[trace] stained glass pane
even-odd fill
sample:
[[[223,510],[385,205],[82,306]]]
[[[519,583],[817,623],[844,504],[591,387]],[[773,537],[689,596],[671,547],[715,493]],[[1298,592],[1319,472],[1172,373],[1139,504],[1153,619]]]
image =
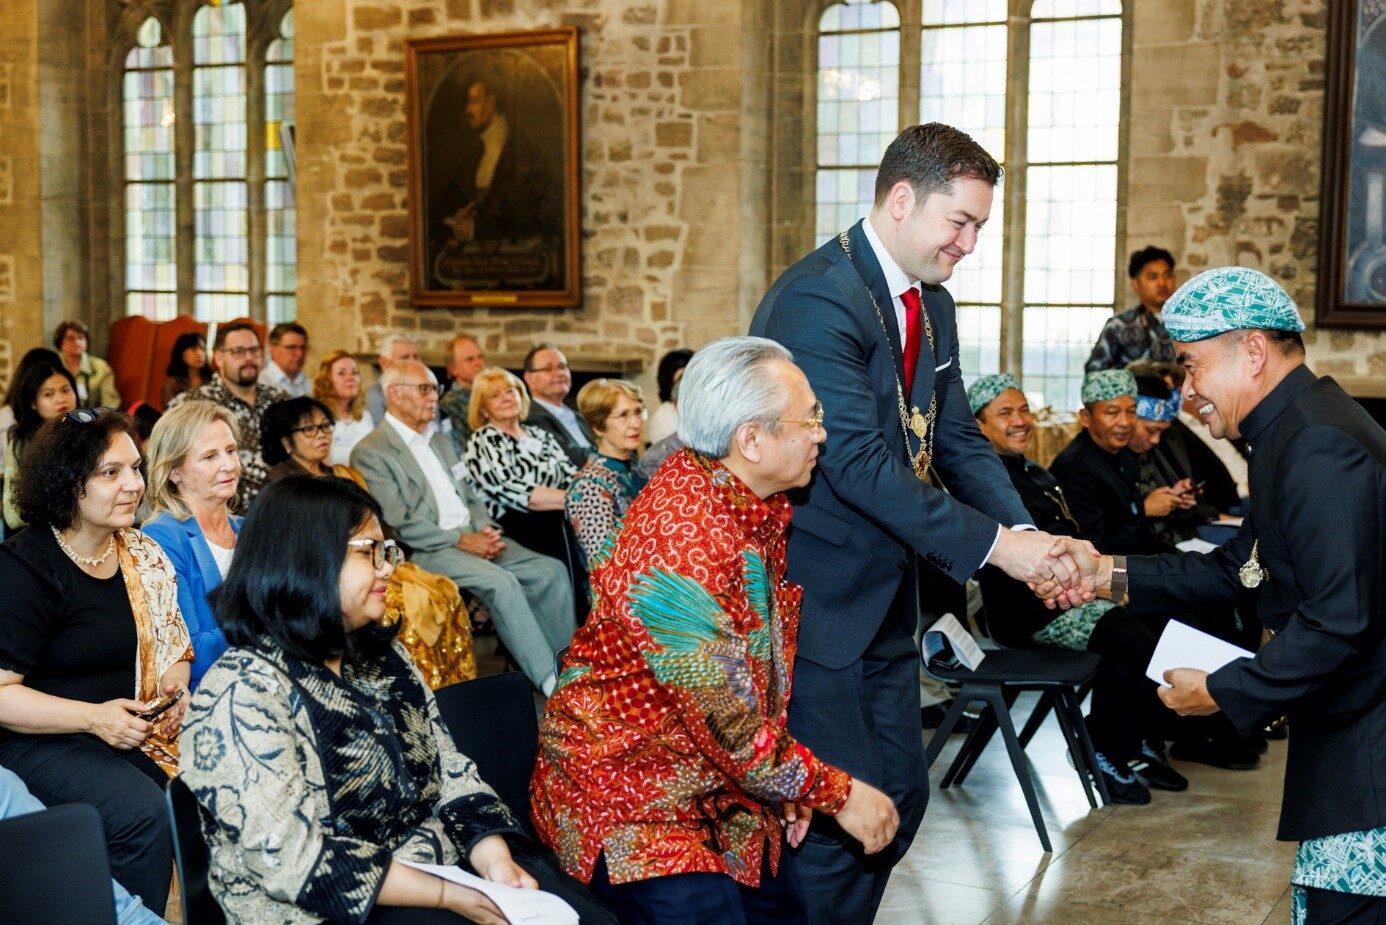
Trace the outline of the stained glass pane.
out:
[[[957,307],[957,321],[960,362],[965,384],[969,385],[978,377],[1000,372],[1000,333],[1001,309],[999,305],[972,305],[962,304]],[[963,292],[949,284],[950,291]]]
[[[125,277],[127,314],[142,314],[156,320],[165,320],[176,315],[175,213],[173,138],[174,119],[172,53],[168,46],[156,46],[160,36],[159,22],[151,17],[139,28],[139,45],[128,54],[122,81],[122,108],[125,191]]]
[[[924,0],[922,12],[922,21],[925,26],[983,23],[1005,23],[1007,19],[1007,0]]]
[[[1038,23],[1031,26],[1031,44],[1028,153],[1031,163],[1049,163],[1071,161],[1115,161],[1117,154],[1121,68],[1121,19],[1103,19]]]
[[[245,9],[240,3],[202,7],[193,19],[194,211],[195,233],[195,312],[200,320],[224,320],[248,312],[248,258],[246,175],[247,131],[245,85]]]
[[[293,43],[292,11],[280,25],[281,37],[269,45],[265,73],[266,101],[265,161],[267,181],[265,187],[266,226],[264,264],[266,272],[267,318],[271,324],[295,318],[296,261],[295,208],[284,144],[285,126],[292,126],[294,118]]]
[[[1079,407],[1083,365],[1104,322],[1111,317],[1112,309],[1110,304],[1066,307],[1028,306],[1023,311],[1023,379],[1026,392],[1042,392],[1044,403],[1062,411],[1074,411]]]
[[[1031,12],[1032,19],[1036,20],[1050,18],[1096,16],[1120,16],[1122,11],[1120,0],[1035,0]]]
[[[821,244],[846,229],[868,213],[874,199],[874,185],[877,167],[866,169],[845,169],[819,168],[816,177],[816,212],[815,235],[817,244]]]
[[[838,3],[825,10],[820,19],[819,33],[860,30],[883,29],[895,28],[899,26],[899,12],[892,2],[862,2],[855,0],[855,2]]]
[[[922,31],[920,85],[920,122],[945,122],[965,131],[1000,161],[1005,148],[1007,69],[1007,26],[1000,25],[929,28]]]

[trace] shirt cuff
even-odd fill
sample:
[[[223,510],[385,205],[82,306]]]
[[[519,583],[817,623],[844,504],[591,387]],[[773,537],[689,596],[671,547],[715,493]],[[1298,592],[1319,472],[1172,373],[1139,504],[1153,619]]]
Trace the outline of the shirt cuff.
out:
[[[992,544],[983,560],[983,564],[989,564],[998,543],[1003,529],[1005,529],[1002,525],[998,524],[997,532]],[[1014,531],[1037,531],[1037,527],[1032,524],[1017,524],[1008,529]]]

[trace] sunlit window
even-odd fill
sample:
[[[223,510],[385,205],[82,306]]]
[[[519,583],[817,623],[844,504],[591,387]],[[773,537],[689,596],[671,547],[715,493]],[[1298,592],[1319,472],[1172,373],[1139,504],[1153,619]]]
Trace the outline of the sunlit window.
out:
[[[138,30],[136,46],[126,56],[122,85],[125,196],[126,314],[139,314],[159,321],[173,318],[177,311],[175,245],[176,204],[173,151],[174,89],[172,49],[163,40],[160,22],[151,17]]]
[[[266,109],[265,122],[265,198],[266,220],[265,250],[267,323],[275,324],[295,318],[296,257],[295,210],[286,146],[291,144],[294,126],[293,11],[288,11],[279,25],[279,36],[269,46],[266,57],[265,76]]]

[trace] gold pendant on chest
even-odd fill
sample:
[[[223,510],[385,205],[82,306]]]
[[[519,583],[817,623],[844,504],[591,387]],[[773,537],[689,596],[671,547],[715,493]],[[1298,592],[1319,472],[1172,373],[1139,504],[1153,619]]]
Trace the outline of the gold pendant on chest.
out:
[[[927,422],[925,417],[916,406],[912,409],[912,413],[909,420],[909,426],[911,431],[918,439],[923,440],[927,432]]]

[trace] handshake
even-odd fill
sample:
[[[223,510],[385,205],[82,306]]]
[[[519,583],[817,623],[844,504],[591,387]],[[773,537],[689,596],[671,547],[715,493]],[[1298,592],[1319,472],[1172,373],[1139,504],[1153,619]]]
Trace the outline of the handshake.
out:
[[[1049,607],[1066,609],[1094,600],[1099,590],[1107,590],[1110,586],[1111,559],[1100,554],[1089,542],[1066,536],[1057,536],[1033,530],[1017,531],[1003,529],[987,563],[997,567],[1009,576],[1024,583]]]

